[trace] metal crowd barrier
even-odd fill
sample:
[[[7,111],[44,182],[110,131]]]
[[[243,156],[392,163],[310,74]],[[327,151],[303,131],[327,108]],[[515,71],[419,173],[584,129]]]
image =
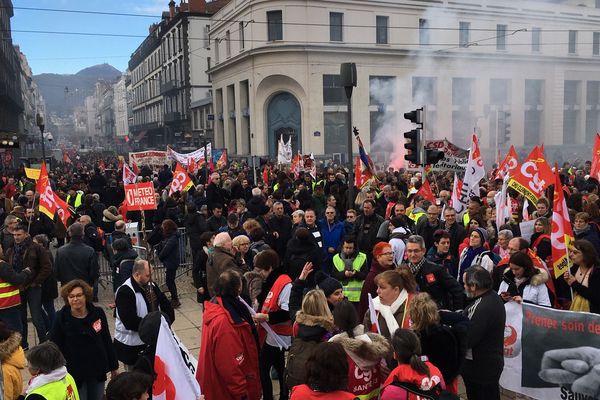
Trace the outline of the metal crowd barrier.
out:
[[[152,276],[152,280],[164,290],[166,289],[166,272],[163,264],[158,257],[158,249],[160,245],[153,246],[149,246],[145,239],[150,234],[151,230],[147,230],[143,237],[138,237],[136,242],[133,247],[138,253],[138,257],[148,260],[153,269]],[[180,265],[177,271],[177,275],[176,279],[190,274],[193,264],[192,253],[192,249],[188,240],[185,228],[178,228],[179,238]],[[100,271],[100,284],[105,288],[111,286],[113,282],[111,252],[109,252],[108,248],[98,256]],[[110,246],[111,241],[110,238],[111,234],[105,234],[106,246]]]

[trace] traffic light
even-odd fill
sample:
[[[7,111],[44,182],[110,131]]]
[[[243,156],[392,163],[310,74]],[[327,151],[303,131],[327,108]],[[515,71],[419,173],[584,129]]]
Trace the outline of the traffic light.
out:
[[[504,133],[503,138],[504,136],[504,142],[506,143],[510,142],[511,134],[511,113],[507,111],[507,112],[504,113],[505,118],[504,119]]]
[[[439,150],[431,149],[426,149],[425,152],[425,156],[424,165],[433,165],[442,160],[446,157],[445,156],[443,152]]]
[[[417,128],[404,133],[405,142],[404,146],[406,150],[405,159],[407,161],[417,165],[422,165],[421,153],[422,149],[423,113],[423,107],[406,113],[404,113],[404,118],[417,125]]]

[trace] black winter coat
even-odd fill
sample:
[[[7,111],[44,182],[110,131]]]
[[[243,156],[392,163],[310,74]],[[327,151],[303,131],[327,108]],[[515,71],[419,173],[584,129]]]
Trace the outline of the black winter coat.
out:
[[[158,258],[164,265],[167,270],[177,269],[180,265],[179,232],[176,232],[165,238],[161,243]]]
[[[61,247],[57,250],[55,262],[55,270],[59,281],[64,284],[74,279],[81,279],[92,285],[95,280],[99,277],[99,267],[96,252],[89,246],[85,244],[80,240],[73,239],[69,243]]]
[[[440,309],[445,309],[453,311],[462,309],[464,304],[464,295],[463,289],[456,279],[451,276],[447,269],[426,259],[425,261],[415,276],[416,281],[420,291],[428,293],[438,305]]]
[[[373,214],[372,216],[368,217],[361,215],[357,218],[354,224],[354,235],[357,239],[359,250],[367,254],[371,253],[374,246],[377,242],[377,234],[380,226],[384,220],[379,214]],[[365,225],[369,223],[369,228],[365,232]]]
[[[71,307],[67,305],[57,312],[53,327],[50,332],[49,339],[56,343],[67,361],[67,370],[74,378],[78,386],[88,380],[105,381],[107,372],[118,369],[119,365],[113,345],[105,313],[102,309],[88,302],[87,306],[88,314],[84,319],[75,318],[71,314]]]

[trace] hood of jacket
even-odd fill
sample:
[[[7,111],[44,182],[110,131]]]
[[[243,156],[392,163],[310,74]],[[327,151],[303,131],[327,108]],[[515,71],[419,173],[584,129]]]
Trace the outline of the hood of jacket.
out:
[[[12,332],[10,336],[5,340],[0,343],[0,361],[3,363],[11,357],[19,348],[21,344],[21,334],[18,332]]]
[[[250,212],[256,216],[261,216],[265,214],[269,210],[268,205],[267,207],[263,198],[259,196],[254,196],[247,202],[246,207]]]
[[[229,313],[224,307],[220,298],[215,296],[216,304],[212,301],[205,301],[204,306],[203,320],[203,324],[209,325],[219,318],[226,318],[232,326],[234,322]]]
[[[116,215],[112,213],[107,209],[106,209],[102,211],[105,221],[109,222],[113,222],[118,221],[123,219],[122,215],[118,214],[116,214]]]
[[[319,327],[323,328],[328,331],[332,331],[334,328],[333,320],[334,319],[320,316],[315,316],[307,314],[301,310],[297,313],[295,322],[298,324],[310,327]]]
[[[384,337],[376,333],[368,332],[363,334],[359,333],[356,337],[351,338],[344,332],[333,337],[330,341],[340,343],[351,358],[361,369],[367,369],[381,362],[381,359],[392,353],[390,345]],[[362,325],[359,325],[363,331]]]
[[[543,268],[533,267],[536,269],[537,273],[532,276],[529,280],[529,284],[533,286],[539,286],[547,283],[549,279],[549,273]],[[508,279],[514,282],[514,274],[508,266],[504,271],[504,276]]]
[[[114,256],[114,262],[115,264],[119,263],[123,260],[130,259],[135,259],[139,256],[138,255],[137,251],[132,248],[130,249],[125,250],[127,251],[116,253]]]

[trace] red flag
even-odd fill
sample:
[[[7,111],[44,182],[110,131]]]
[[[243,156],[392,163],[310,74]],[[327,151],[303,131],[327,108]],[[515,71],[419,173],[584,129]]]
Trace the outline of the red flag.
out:
[[[569,215],[558,170],[558,166],[556,166],[554,186],[552,226],[551,238],[552,248],[552,254],[554,277],[559,278],[570,266],[568,254],[568,250],[571,244],[574,240],[574,236],[570,222]]]
[[[176,168],[170,187],[169,194],[170,195],[175,192],[180,191],[186,191],[194,184],[184,169],[178,161]]]
[[[126,215],[128,210],[127,203],[127,202],[125,198],[119,207],[119,212],[122,217],[124,221],[127,221]]]
[[[102,158],[99,162],[99,168],[102,172],[103,171],[107,168],[106,167],[105,163],[103,159]]]
[[[415,194],[420,195],[421,195],[426,199],[432,202],[433,203],[435,203],[435,197],[433,193],[429,183],[427,179],[425,179],[425,180],[418,192]]]
[[[36,184],[36,192],[39,193],[39,211],[45,214],[52,220],[54,219],[54,215],[57,207],[54,198],[54,193],[50,185],[45,161],[42,161],[40,176]]]
[[[361,161],[360,156],[356,156],[355,173],[355,187],[360,188],[362,188],[363,184],[364,184],[363,177],[361,169]]]
[[[193,157],[189,157],[188,160],[188,173],[193,175],[197,173],[198,169],[198,164],[196,160]]]
[[[63,151],[63,162],[67,163],[72,164],[72,162],[67,152],[65,151]]]
[[[55,193],[54,194],[54,200],[57,206],[57,210],[56,211],[61,221],[65,227],[68,227],[68,221],[71,216],[71,212],[70,212],[68,204],[64,201]]]
[[[513,171],[519,168],[519,163],[518,156],[514,147],[512,144],[505,158],[500,165],[500,166],[494,179],[499,179],[503,180],[506,176],[510,176],[514,173]]]
[[[596,133],[592,157],[592,163],[590,175],[592,177],[599,181],[600,181],[600,134]]]
[[[303,164],[302,157],[300,153],[297,153],[293,158],[290,170],[295,175],[293,176],[297,179],[299,176],[300,171],[303,170]]]
[[[132,168],[136,176],[139,176],[139,169],[136,163],[134,161],[132,164]]]
[[[543,191],[554,182],[554,174],[544,158],[540,149],[536,145],[520,168],[515,170],[509,182],[509,186],[528,198],[530,202],[535,204],[539,198],[543,195]]]

